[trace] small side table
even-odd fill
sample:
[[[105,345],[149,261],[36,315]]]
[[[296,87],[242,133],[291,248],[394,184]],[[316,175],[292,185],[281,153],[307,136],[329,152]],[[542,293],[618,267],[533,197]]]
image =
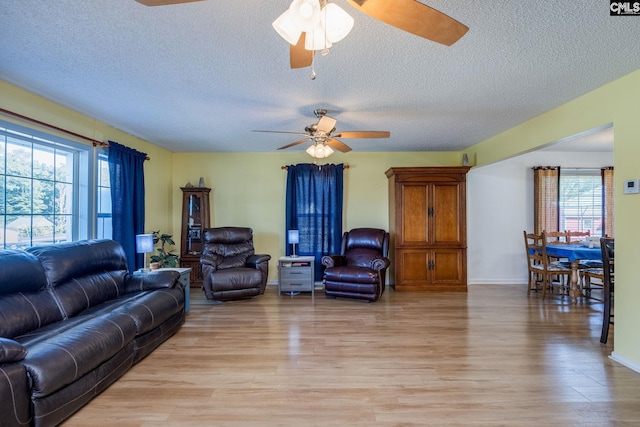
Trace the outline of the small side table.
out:
[[[283,256],[278,259],[278,296],[283,292],[293,293],[306,292],[310,292],[313,298],[315,295],[314,264],[315,256],[296,256],[298,257]]]
[[[179,281],[184,287],[185,297],[185,313],[189,314],[190,304],[190,278],[191,268],[165,268],[159,268],[150,272],[159,271],[175,271],[180,274]]]

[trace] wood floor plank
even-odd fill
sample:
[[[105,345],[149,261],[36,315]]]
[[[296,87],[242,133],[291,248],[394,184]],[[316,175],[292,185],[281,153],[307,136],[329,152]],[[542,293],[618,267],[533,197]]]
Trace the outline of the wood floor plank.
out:
[[[425,425],[516,426],[581,426],[636,425],[640,422],[640,374],[609,360],[614,335],[611,331],[608,345],[599,344],[602,304],[588,301],[574,306],[566,299],[552,297],[543,302],[536,294],[527,298],[525,286],[472,285],[467,293],[397,293],[390,289],[376,304],[344,299],[327,299],[320,290],[316,295],[279,296],[271,286],[265,295],[246,301],[212,304],[197,290],[191,290],[191,312],[181,330],[65,423],[65,427],[87,426],[152,427],[181,426],[343,426],[374,427]]]

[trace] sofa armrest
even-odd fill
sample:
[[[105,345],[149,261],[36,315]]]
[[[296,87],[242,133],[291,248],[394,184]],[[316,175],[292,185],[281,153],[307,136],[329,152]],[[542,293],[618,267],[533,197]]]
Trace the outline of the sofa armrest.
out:
[[[7,338],[0,338],[0,365],[4,364],[13,363],[23,360],[27,354],[27,350],[24,346],[17,342],[11,339]]]
[[[18,363],[4,365],[0,364],[0,377],[3,379],[0,382],[0,412],[1,416],[0,423],[3,426],[29,426],[33,425],[33,415],[31,412],[31,394],[28,377],[25,366]]]
[[[390,260],[387,258],[376,258],[371,261],[371,267],[373,270],[380,271],[386,270],[390,265]]]
[[[271,256],[266,254],[256,254],[249,256],[246,261],[247,266],[253,268],[258,268],[259,265],[263,263],[268,262],[271,258]]]
[[[323,266],[327,268],[342,266],[344,265],[344,257],[340,255],[332,254],[333,255],[329,255],[323,256],[321,261]]]
[[[125,293],[159,289],[181,287],[182,285],[179,281],[180,274],[176,271],[168,270],[166,271],[159,271],[151,273],[138,272],[128,275],[125,280]]]

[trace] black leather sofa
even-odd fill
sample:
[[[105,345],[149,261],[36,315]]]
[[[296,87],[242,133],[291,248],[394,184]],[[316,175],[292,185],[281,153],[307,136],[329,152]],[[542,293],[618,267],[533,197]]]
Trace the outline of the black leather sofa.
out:
[[[124,252],[117,242],[109,240],[91,240],[30,248],[26,250],[0,250],[0,425],[4,427],[23,426],[54,426],[59,424],[104,390],[180,328],[185,319],[184,290],[178,280],[179,274],[170,270],[151,274],[128,274]]]

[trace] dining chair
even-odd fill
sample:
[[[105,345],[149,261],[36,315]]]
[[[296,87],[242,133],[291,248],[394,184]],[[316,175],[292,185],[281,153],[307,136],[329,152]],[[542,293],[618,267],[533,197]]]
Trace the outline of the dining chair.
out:
[[[585,269],[593,270],[585,275],[589,278],[594,278],[601,279],[601,273],[597,270],[602,268],[604,266],[600,260],[580,260],[578,267],[580,270]],[[587,238],[591,237],[590,230],[580,231],[574,231],[568,230],[568,242],[571,244],[580,244]]]
[[[569,230],[568,232],[567,230],[567,242],[573,244],[577,244],[579,243],[587,237],[590,237],[590,230],[582,231],[573,231]]]
[[[554,288],[560,288],[563,294],[567,294],[569,279],[571,269],[560,263],[550,261],[546,249],[546,235],[544,231],[540,234],[530,233],[523,231],[527,258],[529,280],[528,287],[528,296],[532,290],[542,290],[542,298],[545,299],[548,289],[553,293]]]
[[[579,269],[580,277],[580,291],[583,296],[597,301],[604,302],[604,294],[600,297],[592,292],[595,290],[604,290],[604,269],[601,267],[589,268]]]
[[[542,232],[545,234],[547,244],[569,244],[569,232],[565,230],[566,231],[546,231],[546,230]],[[550,257],[551,262],[560,262],[567,267],[570,267],[570,262],[565,258],[554,257]]]
[[[569,243],[569,231],[544,231],[547,240],[547,244],[565,244]]]
[[[608,339],[609,325],[613,324],[614,313],[613,315],[615,274],[614,269],[614,238],[601,238],[600,240],[602,255],[602,259],[604,267],[604,297],[603,320],[600,342],[606,344]]]

